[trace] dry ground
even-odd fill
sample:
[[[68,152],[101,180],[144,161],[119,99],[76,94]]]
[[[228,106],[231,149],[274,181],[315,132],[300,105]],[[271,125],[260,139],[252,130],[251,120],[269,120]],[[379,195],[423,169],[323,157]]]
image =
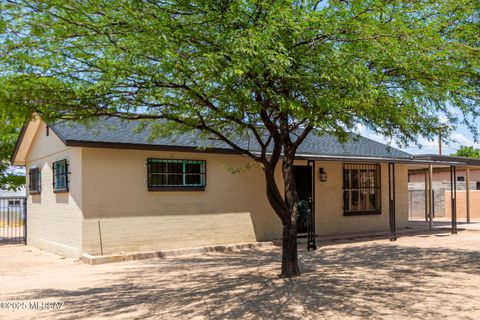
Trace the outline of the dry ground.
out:
[[[65,259],[33,248],[20,246],[0,246],[0,301],[52,301],[65,302],[61,310],[0,310],[0,319],[83,319],[87,318],[164,319],[421,319],[480,319],[480,231],[464,231],[455,236],[444,233],[400,237],[397,242],[391,243],[387,240],[371,239],[365,241],[325,243],[315,252],[300,251],[303,276],[293,279],[277,279],[280,263],[279,247],[266,247],[256,250],[230,252],[92,266],[70,259]]]

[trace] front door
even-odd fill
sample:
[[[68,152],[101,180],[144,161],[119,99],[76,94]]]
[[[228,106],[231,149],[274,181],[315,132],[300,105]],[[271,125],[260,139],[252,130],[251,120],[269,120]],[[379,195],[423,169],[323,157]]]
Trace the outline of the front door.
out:
[[[294,166],[294,175],[299,201],[298,207],[297,224],[297,234],[306,234],[308,230],[308,224],[311,218],[312,190],[312,166]]]

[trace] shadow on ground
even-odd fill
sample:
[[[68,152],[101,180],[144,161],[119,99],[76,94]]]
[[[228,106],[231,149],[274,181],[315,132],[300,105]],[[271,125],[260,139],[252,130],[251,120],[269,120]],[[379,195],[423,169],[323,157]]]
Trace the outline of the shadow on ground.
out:
[[[17,299],[51,299],[65,302],[65,308],[54,313],[57,318],[106,317],[131,314],[139,318],[151,317],[172,319],[176,318],[241,319],[249,318],[286,319],[320,318],[324,317],[381,319],[386,317],[434,319],[444,318],[447,314],[461,316],[463,311],[478,311],[474,304],[470,305],[464,302],[479,300],[480,251],[461,251],[443,248],[418,248],[374,243],[355,246],[325,247],[313,252],[301,251],[303,276],[293,279],[280,279],[276,276],[280,266],[280,252],[278,248],[212,254],[171,259],[144,261],[127,270],[115,275],[115,280],[100,283],[96,286],[73,291],[65,290],[40,290],[26,293]],[[470,288],[468,282],[460,283],[472,279],[478,287]]]

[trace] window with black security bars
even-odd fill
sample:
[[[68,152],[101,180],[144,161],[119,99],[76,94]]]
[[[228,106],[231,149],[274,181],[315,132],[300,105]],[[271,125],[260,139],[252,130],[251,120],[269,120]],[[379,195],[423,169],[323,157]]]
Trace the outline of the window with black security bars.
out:
[[[206,160],[187,160],[165,159],[158,159],[150,158],[147,159],[148,191],[157,191],[204,190],[206,186]]]
[[[39,194],[41,191],[41,173],[39,168],[31,168],[29,171],[29,190],[30,194]]]
[[[62,159],[64,160],[57,161],[52,164],[53,176],[53,186],[54,192],[67,192],[69,189],[69,180],[68,163],[66,159]]]
[[[381,214],[381,197],[380,164],[345,163],[343,167],[343,188],[344,210],[344,215]]]

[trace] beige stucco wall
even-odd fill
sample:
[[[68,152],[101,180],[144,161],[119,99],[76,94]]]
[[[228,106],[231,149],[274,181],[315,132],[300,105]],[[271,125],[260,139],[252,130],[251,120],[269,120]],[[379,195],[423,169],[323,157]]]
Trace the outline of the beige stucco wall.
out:
[[[83,148],[84,198],[84,212],[83,247],[85,252],[98,255],[102,243],[104,254],[125,251],[171,249],[209,245],[270,240],[281,238],[281,223],[266,200],[263,174],[260,168],[255,167],[233,174],[226,168],[244,168],[251,160],[237,155],[217,155],[205,153],[183,153]],[[324,236],[373,231],[385,231],[389,229],[388,206],[388,183],[387,164],[382,164],[382,215],[345,217],[343,213],[342,162],[320,161],[316,164],[316,228],[319,235]],[[145,160],[150,157],[161,158],[207,160],[207,187],[205,191],[187,192],[147,192]],[[397,228],[405,228],[408,222],[407,201],[407,166],[396,165],[397,185]],[[322,166],[328,174],[328,182],[320,182],[317,171]],[[297,161],[296,165],[306,165],[306,161]]]
[[[41,171],[41,195],[28,195],[27,243],[30,245],[56,253],[64,256],[77,257],[81,254],[82,234],[82,150],[78,148],[67,148],[51,129],[47,137],[45,123],[40,123],[32,144],[27,154],[26,168],[27,174],[31,167],[39,167]],[[69,162],[70,176],[70,193],[54,193],[52,183],[52,163],[66,158]]]
[[[264,177],[259,168],[251,168],[234,174],[227,168],[242,169],[251,161],[241,156],[219,155],[204,153],[183,153],[85,148],[83,152],[84,176],[84,251],[95,254],[100,253],[100,232],[104,253],[124,251],[169,249],[221,244],[261,241],[279,237],[281,228],[279,221],[266,200]],[[146,180],[147,174],[146,161],[148,157],[174,159],[194,159],[207,161],[207,186],[205,191],[155,192],[148,192]]]
[[[378,215],[352,216],[343,216],[343,162],[320,161],[316,161],[316,233],[321,236],[329,236],[353,233],[380,231],[385,231],[389,230],[389,212],[388,189],[388,164],[381,164],[381,180],[382,188],[381,192],[382,200],[382,214]],[[408,224],[408,185],[407,181],[408,177],[408,170],[406,165],[400,164],[395,164],[396,184],[396,224],[397,228],[406,228]],[[328,177],[327,182],[320,182],[319,171],[320,166],[324,169]]]

